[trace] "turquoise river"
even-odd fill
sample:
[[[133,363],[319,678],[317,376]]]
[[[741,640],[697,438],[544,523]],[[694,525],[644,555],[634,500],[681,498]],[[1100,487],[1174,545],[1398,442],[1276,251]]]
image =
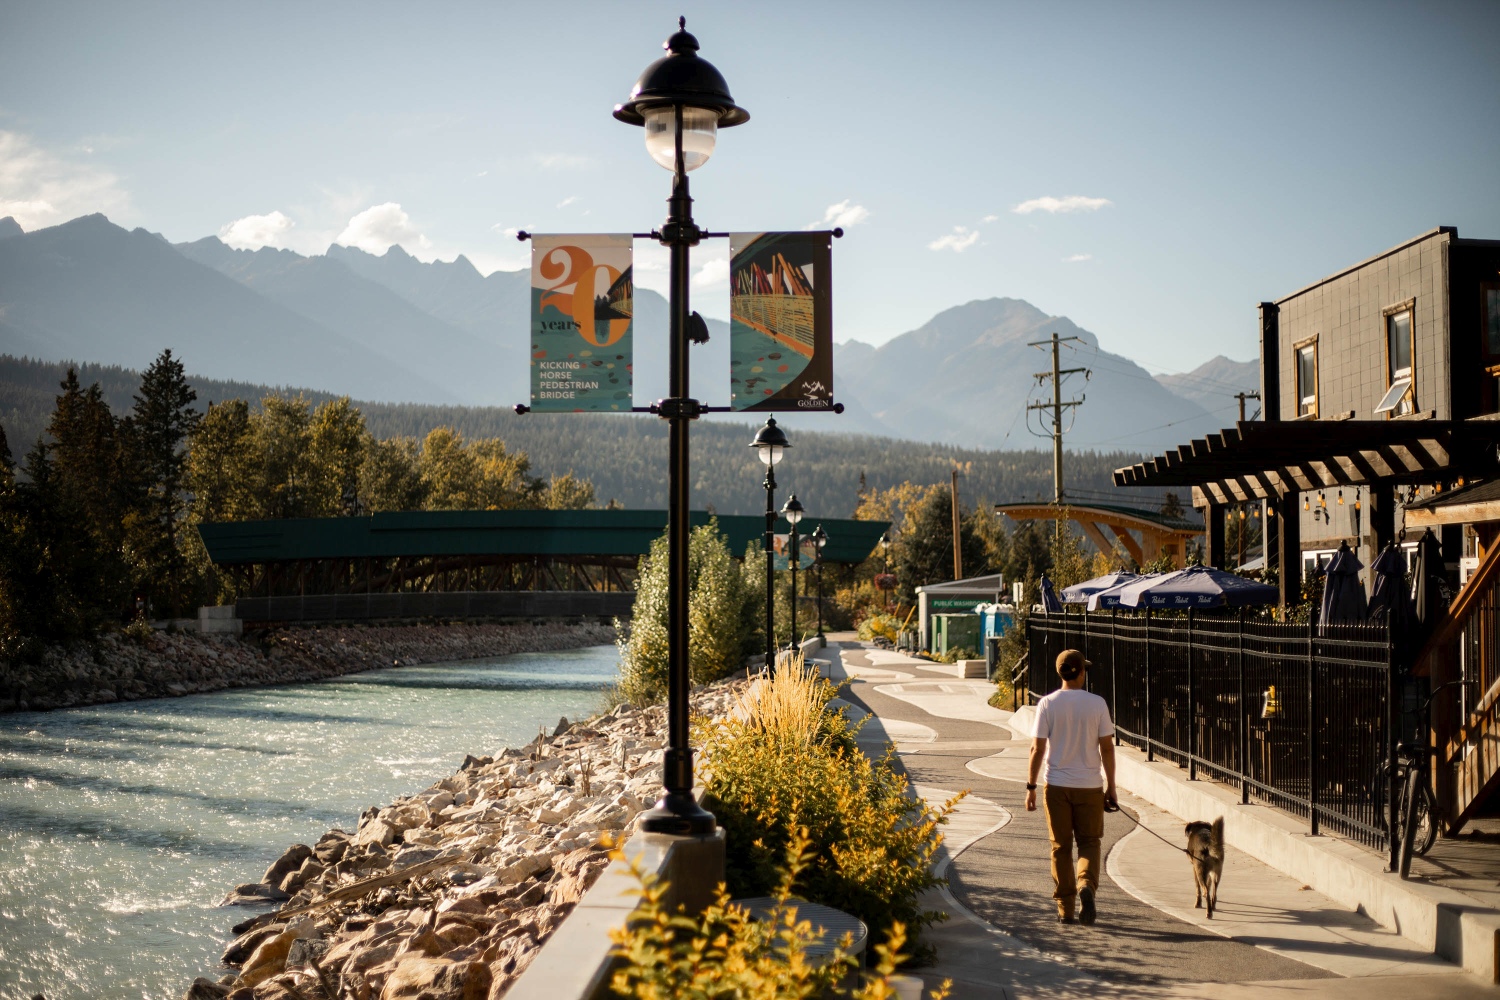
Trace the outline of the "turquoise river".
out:
[[[353,830],[362,809],[423,788],[456,769],[467,753],[481,755],[530,741],[541,727],[594,713],[617,672],[617,651],[607,646],[374,671],[321,683],[236,690],[179,698],[0,716],[0,998],[177,998],[196,975],[214,975],[231,926],[252,911],[216,905],[233,885],[257,880],[266,867],[292,842],[311,843],[330,826]]]

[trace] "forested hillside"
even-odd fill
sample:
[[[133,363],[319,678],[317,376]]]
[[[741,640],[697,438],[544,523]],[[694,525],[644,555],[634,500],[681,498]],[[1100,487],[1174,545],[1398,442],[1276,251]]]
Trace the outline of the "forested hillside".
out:
[[[528,453],[533,475],[559,476],[570,471],[593,482],[598,503],[614,500],[627,507],[665,507],[666,431],[664,423],[650,416],[567,414],[518,416],[502,408],[360,402],[356,403],[374,437],[407,436],[420,439],[435,427],[451,426],[467,439],[501,437],[509,449]],[[904,483],[946,483],[956,462],[965,470],[958,489],[964,502],[1051,498],[1051,452],[968,449],[838,433],[838,416],[828,415],[829,432],[795,431],[792,449],[778,473],[780,495],[795,490],[812,516],[849,516],[856,505],[862,476],[867,488],[887,488]],[[702,420],[693,430],[693,504],[727,513],[756,513],[763,507],[762,468],[747,445],[753,431],[745,425]],[[69,365],[0,356],[0,422],[18,458],[43,432]],[[1160,505],[1160,495],[1112,489],[1112,469],[1140,460],[1138,453],[1068,453],[1065,472],[1069,493],[1081,497],[1108,495],[1121,502]],[[301,394],[315,405],[335,397],[316,390],[235,383],[189,376],[200,411],[209,403],[238,398],[254,403],[270,393]],[[98,382],[104,398],[118,415],[129,411],[140,384],[140,373],[118,367],[78,364],[78,380],[85,386]]]

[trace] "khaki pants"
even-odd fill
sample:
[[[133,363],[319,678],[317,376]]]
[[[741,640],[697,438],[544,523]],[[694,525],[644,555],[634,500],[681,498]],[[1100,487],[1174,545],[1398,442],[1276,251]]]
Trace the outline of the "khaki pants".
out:
[[[1051,850],[1051,871],[1055,886],[1054,897],[1058,902],[1060,911],[1071,914],[1079,881],[1097,891],[1101,864],[1101,840],[1103,832],[1104,798],[1103,788],[1073,788],[1049,785],[1044,786],[1044,797]],[[1072,847],[1076,836],[1079,853],[1075,878]]]

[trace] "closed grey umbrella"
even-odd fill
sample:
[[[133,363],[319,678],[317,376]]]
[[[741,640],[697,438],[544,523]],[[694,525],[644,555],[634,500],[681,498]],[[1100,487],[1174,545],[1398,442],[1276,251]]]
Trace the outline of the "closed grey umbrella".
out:
[[[1440,543],[1429,527],[1418,542],[1413,597],[1416,618],[1420,625],[1420,632],[1423,639],[1445,615],[1448,609],[1447,587],[1444,577],[1445,569]]]
[[[1327,568],[1319,624],[1320,632],[1330,625],[1364,622],[1368,616],[1368,603],[1358,573],[1365,567],[1345,541],[1341,543],[1339,549]]]
[[[1417,623],[1410,589],[1407,584],[1405,553],[1392,541],[1382,552],[1372,565],[1374,578],[1369,605],[1369,617],[1372,621],[1389,623],[1398,663],[1403,669],[1409,669]]]

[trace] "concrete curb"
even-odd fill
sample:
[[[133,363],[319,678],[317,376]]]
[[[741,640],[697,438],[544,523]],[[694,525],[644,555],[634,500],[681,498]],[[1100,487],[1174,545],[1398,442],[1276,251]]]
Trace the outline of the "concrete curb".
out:
[[[1117,785],[1187,821],[1224,817],[1226,843],[1298,880],[1331,899],[1369,915],[1375,921],[1468,971],[1500,985],[1500,911],[1485,907],[1461,893],[1417,881],[1405,881],[1383,870],[1383,858],[1355,845],[1329,837],[1307,835],[1305,822],[1261,804],[1241,805],[1237,791],[1210,781],[1188,781],[1177,765],[1161,761],[1147,762],[1144,753],[1122,744],[1117,751]],[[1030,739],[1034,725],[1034,707],[1024,705],[1008,721],[1017,738]]]

